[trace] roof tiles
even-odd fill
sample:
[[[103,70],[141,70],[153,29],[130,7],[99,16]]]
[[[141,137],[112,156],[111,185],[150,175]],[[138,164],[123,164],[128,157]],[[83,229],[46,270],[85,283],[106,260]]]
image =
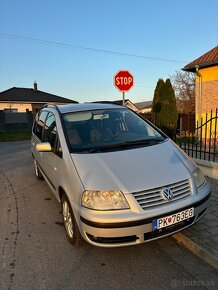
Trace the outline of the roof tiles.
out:
[[[218,63],[218,46],[217,46],[212,49],[198,58],[186,65],[183,69],[184,71],[195,72],[196,72],[196,66],[199,66],[199,68],[202,68],[217,65]]]
[[[0,92],[0,102],[15,102],[36,103],[79,103],[75,101],[55,95],[41,91],[40,90],[34,91],[34,89],[26,88],[21,88],[13,87],[13,88]]]

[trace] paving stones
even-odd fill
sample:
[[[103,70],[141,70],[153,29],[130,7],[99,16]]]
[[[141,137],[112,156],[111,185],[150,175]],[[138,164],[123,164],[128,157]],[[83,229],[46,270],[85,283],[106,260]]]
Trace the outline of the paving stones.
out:
[[[205,260],[213,266],[218,269],[218,209],[218,180],[207,177],[207,179],[210,183],[212,187],[212,193],[210,198],[208,202],[208,208],[204,217],[195,225],[185,230],[180,233],[173,236],[175,238],[196,254]]]

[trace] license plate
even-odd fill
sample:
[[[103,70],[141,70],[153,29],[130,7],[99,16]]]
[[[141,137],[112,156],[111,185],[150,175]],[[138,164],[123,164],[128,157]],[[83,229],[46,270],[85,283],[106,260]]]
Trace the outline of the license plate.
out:
[[[190,218],[194,216],[194,208],[190,208],[185,210],[168,216],[161,218],[153,220],[153,230],[157,230],[160,229],[173,225],[182,221]]]

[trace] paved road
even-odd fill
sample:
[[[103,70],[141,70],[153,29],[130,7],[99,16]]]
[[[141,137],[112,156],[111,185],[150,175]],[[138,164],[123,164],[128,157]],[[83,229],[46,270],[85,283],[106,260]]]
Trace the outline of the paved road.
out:
[[[216,271],[203,261],[184,248],[173,239],[168,238],[138,246],[110,249],[98,248],[85,244],[80,248],[73,247],[66,239],[61,217],[61,210],[59,205],[48,188],[44,181],[37,181],[34,176],[29,142],[17,142],[13,143],[0,143],[0,289],[29,289],[33,290],[48,289],[126,289],[191,289],[195,288],[202,289],[216,289],[218,284]]]

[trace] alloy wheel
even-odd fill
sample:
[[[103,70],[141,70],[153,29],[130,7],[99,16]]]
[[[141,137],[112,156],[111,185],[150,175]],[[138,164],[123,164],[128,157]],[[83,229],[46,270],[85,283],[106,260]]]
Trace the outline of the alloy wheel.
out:
[[[63,203],[63,217],[65,228],[70,239],[72,239],[74,234],[73,225],[73,221],[71,212],[70,207],[66,200],[64,200]]]

